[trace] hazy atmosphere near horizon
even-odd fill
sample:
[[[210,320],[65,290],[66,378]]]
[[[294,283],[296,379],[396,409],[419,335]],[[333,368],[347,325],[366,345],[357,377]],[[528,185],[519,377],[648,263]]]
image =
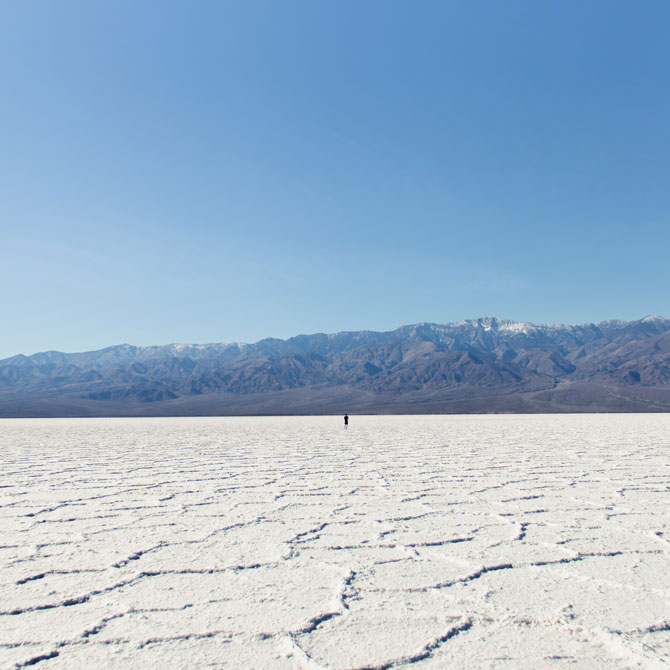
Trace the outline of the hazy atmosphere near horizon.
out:
[[[120,343],[253,341],[305,333],[390,328],[424,321],[442,323],[489,315],[524,321],[578,323],[670,313],[667,288],[670,283],[667,183],[670,176],[670,43],[667,38],[670,8],[667,2],[352,2],[268,1],[187,3],[138,0],[113,2],[2,2],[0,26],[0,192],[3,228],[0,258],[4,323],[0,357],[46,350],[83,351]]]

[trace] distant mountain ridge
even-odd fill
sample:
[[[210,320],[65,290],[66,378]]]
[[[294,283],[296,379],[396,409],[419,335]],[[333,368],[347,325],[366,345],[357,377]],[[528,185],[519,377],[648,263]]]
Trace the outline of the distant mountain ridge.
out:
[[[141,347],[125,344],[83,353],[41,352],[30,356],[18,355],[0,361],[0,416],[102,416],[275,414],[366,412],[549,412],[584,411],[670,411],[670,319],[650,315],[634,322],[612,321],[579,325],[543,325],[487,317],[450,324],[418,323],[386,332],[364,331],[301,335],[284,340],[270,338],[254,343],[181,344]]]

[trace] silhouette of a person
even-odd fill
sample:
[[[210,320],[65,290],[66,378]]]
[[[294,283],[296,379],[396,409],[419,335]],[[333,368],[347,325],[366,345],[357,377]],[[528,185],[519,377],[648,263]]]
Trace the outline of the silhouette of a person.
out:
[[[349,418],[347,414],[345,414],[344,417],[344,427],[347,428],[348,426]]]

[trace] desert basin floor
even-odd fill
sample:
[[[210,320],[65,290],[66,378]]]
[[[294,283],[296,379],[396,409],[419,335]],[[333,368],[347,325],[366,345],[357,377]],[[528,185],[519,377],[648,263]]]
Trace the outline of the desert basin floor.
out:
[[[348,430],[338,417],[0,420],[0,668],[324,668],[334,670],[372,668],[668,668],[670,644],[670,415],[490,415],[486,416],[352,416]]]

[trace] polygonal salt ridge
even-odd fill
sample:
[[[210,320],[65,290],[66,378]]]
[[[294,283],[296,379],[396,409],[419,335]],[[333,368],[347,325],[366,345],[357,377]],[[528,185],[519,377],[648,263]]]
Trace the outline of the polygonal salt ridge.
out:
[[[115,509],[141,505],[186,489],[193,504],[185,515],[179,506],[124,512],[112,533],[81,540],[74,524],[87,523],[92,503],[73,508],[80,521],[31,525],[32,542],[49,550],[25,555],[38,574],[55,564],[60,538],[78,543],[78,556],[95,547],[92,566],[108,566],[111,551],[128,557],[147,541],[166,540],[167,573],[151,553],[131,563],[124,574],[108,567],[111,585],[146,574],[129,585],[79,601],[106,584],[75,584],[56,601],[60,606],[6,616],[0,628],[6,636],[9,620],[17,628],[15,643],[29,642],[35,629],[72,645],[4,647],[24,666],[93,667],[157,667],[145,654],[163,647],[162,665],[203,666],[209,663],[262,668],[355,667],[484,667],[507,652],[509,666],[543,668],[571,661],[583,667],[662,667],[668,618],[662,567],[667,545],[656,538],[668,527],[667,508],[658,502],[667,494],[663,435],[668,433],[668,415],[618,417],[597,414],[590,417],[363,417],[355,421],[376,437],[352,455],[357,427],[341,441],[325,442],[322,436],[330,418],[269,419],[249,424],[216,428],[217,450],[208,449],[213,424],[186,450],[174,439],[175,423],[144,420],[131,440],[121,419],[93,445],[88,421],[57,425],[52,443],[62,445],[57,460],[49,447],[4,452],[6,479],[25,488],[20,505],[4,509],[13,515],[56,506],[63,492],[54,482],[67,481],[89,499],[115,500]],[[317,543],[306,531],[341,522],[346,530],[367,524],[371,529],[424,530],[438,542],[481,520],[495,537],[441,546],[383,549],[356,541],[349,548]],[[299,535],[300,553],[254,569],[226,570],[233,562],[229,547],[276,545]],[[307,652],[294,663],[286,656],[274,663],[286,632],[308,632],[297,640]],[[275,448],[290,432],[300,443],[289,452]],[[136,448],[139,440],[163,446],[159,463],[154,452]],[[375,487],[370,474],[379,470],[392,485],[388,488]],[[277,492],[298,493],[290,507],[276,501]],[[19,590],[41,597],[33,588],[46,581],[30,581]],[[521,539],[515,530],[531,520],[529,535]],[[463,618],[472,616],[472,628],[456,633]],[[273,521],[276,531],[254,521],[261,515]],[[540,515],[532,502],[540,497],[545,510]],[[215,646],[206,644],[208,634],[220,636]],[[122,649],[123,657],[95,655]],[[188,648],[175,647],[177,639],[190,640]],[[251,530],[234,536],[237,523]],[[368,578],[372,569],[381,571],[374,583]],[[504,513],[505,528],[491,512]],[[636,655],[643,643],[649,657]],[[401,503],[424,493],[420,502]],[[51,649],[62,658],[46,660]],[[360,654],[342,661],[344,651]],[[518,435],[525,439],[520,459]],[[123,617],[134,606],[141,612]],[[191,566],[193,554],[202,565]],[[183,543],[178,528],[190,539]]]

